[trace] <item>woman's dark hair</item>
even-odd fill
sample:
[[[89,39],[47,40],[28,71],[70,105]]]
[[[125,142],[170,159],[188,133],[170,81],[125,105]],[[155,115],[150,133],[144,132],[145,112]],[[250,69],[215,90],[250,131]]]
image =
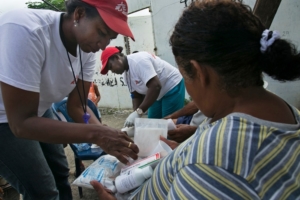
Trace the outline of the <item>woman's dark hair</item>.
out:
[[[221,77],[221,84],[223,88],[229,91],[237,90],[242,87],[259,86],[263,86],[262,75],[263,71],[275,79],[282,81],[299,79],[300,75],[300,55],[292,44],[282,39],[278,39],[269,47],[265,53],[261,53],[260,48],[260,40],[265,29],[259,18],[254,15],[250,7],[243,4],[241,0],[196,0],[184,11],[177,23],[170,39],[170,43],[174,55],[180,67],[182,67],[190,78],[194,78],[194,73],[189,60],[196,60],[198,63],[207,65],[213,68]]]
[[[73,13],[77,7],[81,7],[85,8],[86,17],[90,18],[94,18],[95,17],[100,16],[96,8],[80,0],[69,0],[66,2],[66,6],[67,12],[69,15]]]

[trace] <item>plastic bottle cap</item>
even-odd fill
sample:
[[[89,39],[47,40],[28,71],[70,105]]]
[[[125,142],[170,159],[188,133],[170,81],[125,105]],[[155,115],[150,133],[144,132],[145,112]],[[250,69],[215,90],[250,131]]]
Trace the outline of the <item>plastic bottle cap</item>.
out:
[[[142,168],[142,172],[145,179],[146,177],[146,179],[151,177],[153,173],[153,168],[152,170],[151,166],[146,166],[148,167]]]

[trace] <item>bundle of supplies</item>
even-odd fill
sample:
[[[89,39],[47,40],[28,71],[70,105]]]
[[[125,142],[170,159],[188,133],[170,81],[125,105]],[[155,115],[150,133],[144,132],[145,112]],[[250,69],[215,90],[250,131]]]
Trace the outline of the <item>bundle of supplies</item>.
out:
[[[150,165],[146,167],[142,168],[136,168],[133,170],[128,174],[117,176],[115,180],[115,187],[116,185],[117,192],[122,194],[131,190],[138,187],[139,186],[143,183],[149,178],[151,177],[153,173],[153,170]]]
[[[101,156],[86,169],[72,184],[77,186],[89,188],[94,188],[90,185],[90,181],[95,180],[102,184],[106,188],[110,190],[116,194],[117,199],[123,199],[131,193],[127,193],[145,183],[144,182],[152,176],[153,170],[157,164],[161,157],[159,152],[153,155],[143,159],[139,159],[131,164],[129,165],[125,165],[119,162],[116,157],[108,155]]]
[[[112,192],[116,192],[116,189],[114,183],[115,178],[120,174],[121,168],[125,166],[115,157],[110,155],[105,155],[100,157],[95,161],[87,168],[83,171],[81,175],[73,182],[73,184],[81,187],[92,188],[90,189],[94,188],[90,185],[90,181],[95,180],[96,180],[100,183],[106,188],[112,191]]]
[[[84,171],[72,184],[83,187],[92,188],[89,181],[96,180],[102,184],[106,188],[112,191],[118,199],[123,199],[124,195],[131,194],[140,189],[142,184],[153,175],[153,170],[161,159],[169,154],[172,150],[167,144],[160,140],[160,136],[167,137],[167,133],[168,129],[176,127],[172,120],[138,118],[135,121],[135,126],[122,129],[122,131],[126,131],[129,136],[134,136],[134,142],[139,148],[138,160],[134,161],[130,165],[125,165],[118,161],[115,157],[108,155],[101,156]]]
[[[114,182],[116,187],[117,193],[116,195],[117,199],[125,199],[122,197],[127,196],[128,192],[132,191],[133,189],[138,188],[137,190],[141,189],[137,187],[141,186],[147,179],[148,179],[152,176],[153,172],[153,170],[161,159],[161,157],[160,153],[155,153],[155,154],[145,158],[141,159],[139,159],[131,164],[123,167],[122,168],[119,176],[116,177],[115,182]],[[134,190],[132,193],[136,192]]]
[[[138,168],[143,168],[149,166],[151,166],[153,170],[155,168],[161,158],[161,157],[160,153],[156,153],[148,157],[141,159],[139,159],[131,164],[125,166],[121,168],[120,175],[124,175],[131,174],[132,171]]]

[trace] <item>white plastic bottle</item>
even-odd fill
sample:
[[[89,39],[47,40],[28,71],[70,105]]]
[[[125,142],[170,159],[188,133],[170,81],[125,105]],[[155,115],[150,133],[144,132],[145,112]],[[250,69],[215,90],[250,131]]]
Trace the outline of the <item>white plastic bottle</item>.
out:
[[[135,188],[139,186],[147,179],[151,177],[153,173],[153,170],[150,165],[141,169],[139,168],[134,169],[131,173],[127,175],[123,175],[116,177],[115,181],[115,185],[118,193],[124,193]]]

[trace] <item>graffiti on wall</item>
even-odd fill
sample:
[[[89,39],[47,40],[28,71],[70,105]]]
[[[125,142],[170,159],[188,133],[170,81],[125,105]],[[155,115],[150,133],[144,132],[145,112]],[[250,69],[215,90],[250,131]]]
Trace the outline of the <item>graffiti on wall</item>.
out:
[[[116,74],[112,74],[109,76],[110,75],[102,76],[96,76],[96,78],[94,80],[95,83],[100,86],[104,86],[113,87],[120,86],[127,87],[127,86],[123,78],[123,76],[117,76]],[[96,75],[99,75],[99,72],[95,72]]]
[[[180,0],[180,3],[184,3],[185,5],[185,7],[187,7],[189,3],[193,2],[195,0]]]

